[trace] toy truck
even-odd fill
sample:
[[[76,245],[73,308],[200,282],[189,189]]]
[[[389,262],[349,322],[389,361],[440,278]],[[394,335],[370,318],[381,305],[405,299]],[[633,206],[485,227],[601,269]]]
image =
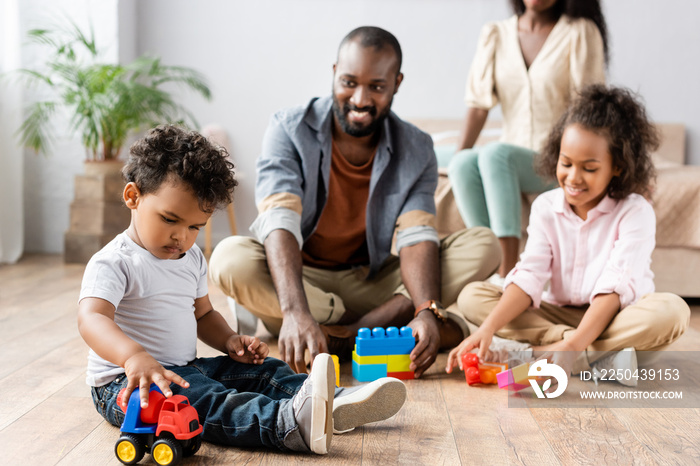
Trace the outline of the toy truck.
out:
[[[194,455],[200,449],[202,427],[199,422],[198,413],[185,396],[176,394],[167,399],[155,384],[150,386],[148,408],[141,408],[138,388],[132,392],[125,413],[125,417],[120,430],[120,436],[115,445],[115,454],[123,464],[130,465],[138,463],[146,452],[150,453],[154,461],[160,466],[173,466],[179,463],[182,458]],[[117,397],[117,402],[121,409],[124,388]]]

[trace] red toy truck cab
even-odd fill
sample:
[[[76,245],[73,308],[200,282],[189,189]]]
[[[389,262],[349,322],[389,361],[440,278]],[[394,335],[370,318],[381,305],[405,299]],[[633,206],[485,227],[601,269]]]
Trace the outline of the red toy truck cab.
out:
[[[156,436],[160,436],[165,432],[172,434],[177,440],[186,440],[200,434],[202,430],[196,410],[190,405],[188,399],[182,395],[173,395],[172,397],[163,401],[159,416],[157,427]]]
[[[201,433],[203,429],[199,422],[198,413],[189,403],[188,399],[182,395],[175,395],[166,399],[157,386],[151,385],[148,407],[143,409],[140,405],[139,389],[132,391],[121,428],[121,434],[115,446],[115,454],[122,463],[129,465],[135,464],[142,459],[146,452],[150,453],[157,464],[164,466],[174,466],[184,457],[194,455],[201,446]],[[124,389],[118,394],[117,403],[121,406]]]

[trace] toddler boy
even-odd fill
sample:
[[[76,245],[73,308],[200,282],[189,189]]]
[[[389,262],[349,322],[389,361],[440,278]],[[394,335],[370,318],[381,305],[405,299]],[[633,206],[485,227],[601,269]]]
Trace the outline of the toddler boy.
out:
[[[200,134],[170,125],[156,127],[131,147],[129,159],[122,171],[127,183],[122,198],[131,212],[131,225],[94,256],[86,267],[79,300],[78,322],[80,333],[90,347],[87,376],[97,411],[109,422],[119,427],[125,417],[116,400],[120,389],[126,388],[124,403],[134,389],[139,388],[142,407],[147,406],[149,386],[154,382],[167,397],[183,393],[197,410],[203,427],[203,439],[214,443],[250,447],[267,447],[324,454],[329,450],[334,422],[345,430],[390,417],[399,410],[405,399],[405,387],[399,380],[387,378],[359,387],[335,391],[333,362],[328,354],[321,354],[314,360],[310,374],[297,374],[284,362],[268,357],[268,346],[253,336],[238,335],[212,306],[208,296],[206,260],[195,242],[199,229],[203,228],[214,211],[231,203],[236,180],[225,150],[212,144]],[[196,338],[225,354],[214,358],[196,358]]]

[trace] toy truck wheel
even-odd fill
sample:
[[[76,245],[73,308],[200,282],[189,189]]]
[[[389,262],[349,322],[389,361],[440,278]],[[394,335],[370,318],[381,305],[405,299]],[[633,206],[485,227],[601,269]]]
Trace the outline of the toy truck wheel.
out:
[[[183,450],[183,457],[189,457],[195,455],[198,450],[200,449],[202,440],[200,435],[198,435],[191,439],[184,445]]]
[[[156,463],[161,466],[173,466],[179,463],[182,457],[182,449],[177,440],[170,438],[161,438],[152,445],[151,455]]]
[[[120,462],[126,465],[132,465],[138,463],[143,457],[145,453],[145,449],[137,437],[131,435],[125,434],[118,439],[115,445],[115,453]]]

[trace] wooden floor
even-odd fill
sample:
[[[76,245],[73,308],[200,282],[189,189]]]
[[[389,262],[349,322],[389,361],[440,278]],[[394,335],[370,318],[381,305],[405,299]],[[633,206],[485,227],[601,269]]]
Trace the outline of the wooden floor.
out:
[[[445,357],[443,353],[424,379],[407,382],[408,396],[406,404],[394,418],[333,438],[332,453],[326,456],[287,454],[272,451],[225,448],[205,443],[195,457],[186,460],[181,464],[286,464],[309,463],[368,465],[383,464],[648,464],[700,464],[700,408],[641,409],[613,408],[509,408],[507,393],[494,387],[467,387],[461,372],[450,376],[443,372]],[[119,430],[103,421],[93,407],[88,388],[84,383],[87,348],[77,332],[75,308],[84,266],[63,264],[60,256],[35,255],[26,257],[17,265],[0,267],[0,463],[8,465],[90,465],[119,464],[112,451]],[[691,328],[672,348],[678,350],[700,350],[700,302],[694,300]],[[228,316],[225,297],[212,286],[212,303]],[[341,385],[356,385],[347,364],[341,368]],[[213,355],[212,350],[201,346],[199,355]],[[276,343],[270,341],[273,355],[277,352]],[[154,464],[147,455],[141,463]]]

